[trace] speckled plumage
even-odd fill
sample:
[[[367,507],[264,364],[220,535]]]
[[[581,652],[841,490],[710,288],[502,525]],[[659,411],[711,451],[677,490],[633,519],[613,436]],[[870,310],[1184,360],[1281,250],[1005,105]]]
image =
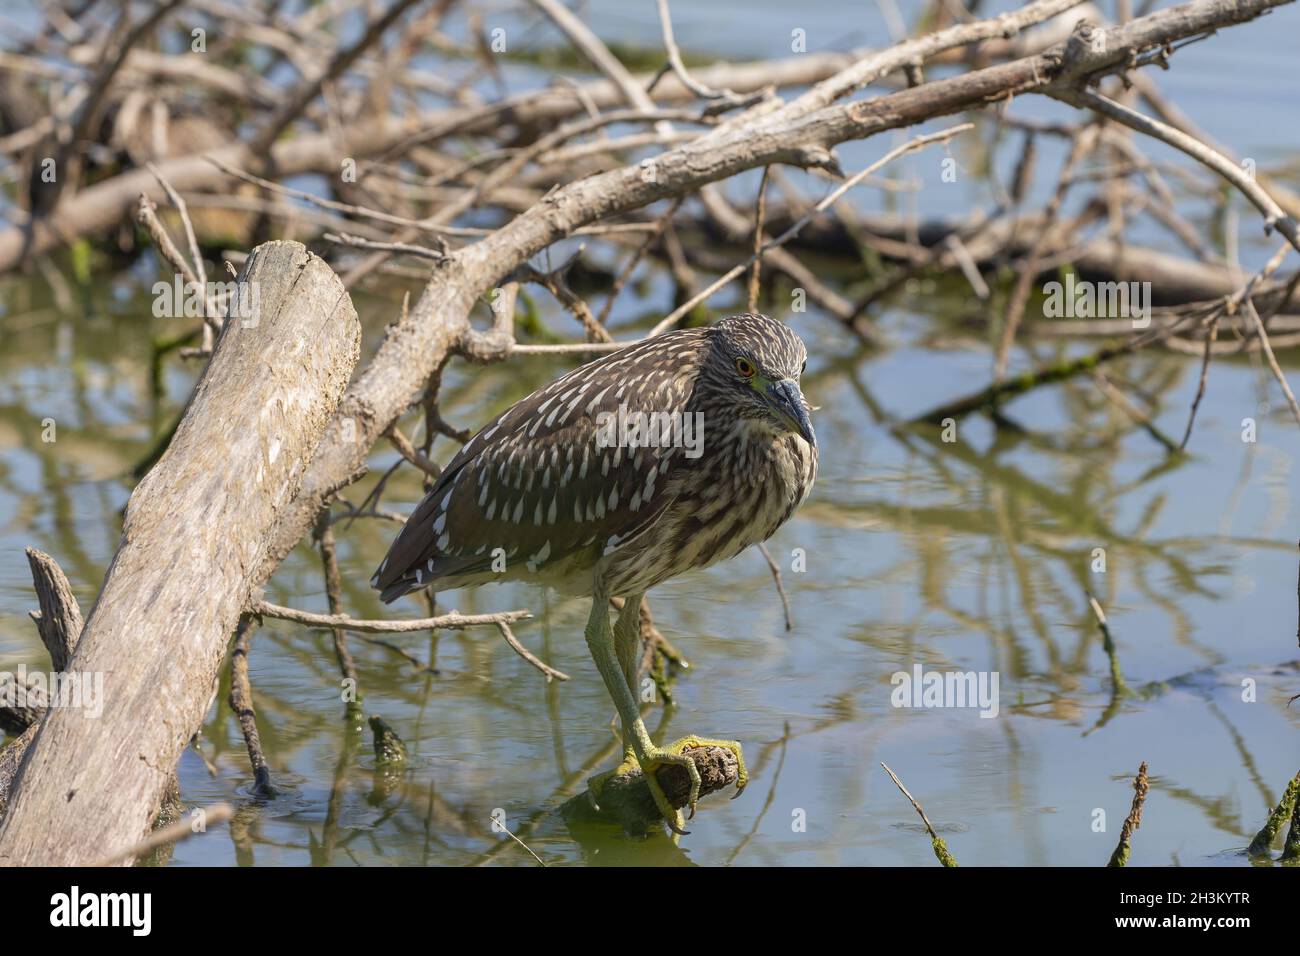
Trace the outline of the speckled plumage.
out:
[[[725,319],[712,327],[671,332],[626,347],[575,369],[507,409],[467,442],[408,520],[371,582],[387,601],[426,585],[445,590],[497,580],[532,578],[574,593],[592,593],[598,580],[604,593],[638,595],[675,574],[722,560],[770,537],[808,495],[816,474],[817,452],[801,393],[792,389],[809,440],[791,428],[737,371],[736,362],[751,362],[764,380],[796,383],[807,359],[802,341],[785,326],[766,317],[746,314]],[[622,407],[624,418],[656,415],[658,424],[686,423],[679,442],[662,441],[645,448],[609,442],[609,423]],[[691,425],[703,422],[698,457],[691,457]]]

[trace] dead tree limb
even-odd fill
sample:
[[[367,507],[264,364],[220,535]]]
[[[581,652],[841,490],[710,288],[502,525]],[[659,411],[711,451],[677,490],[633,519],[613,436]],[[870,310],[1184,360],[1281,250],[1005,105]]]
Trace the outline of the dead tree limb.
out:
[[[166,453],[134,491],[127,510],[121,542],[70,665],[74,670],[105,674],[103,715],[92,721],[73,708],[54,708],[43,720],[14,783],[9,810],[0,828],[0,863],[66,865],[88,862],[144,837],[176,762],[207,710],[235,624],[263,579],[258,576],[269,533],[294,494],[357,361],[360,330],[352,304],[331,269],[296,242],[270,242],[253,250],[240,277],[258,297],[252,315],[229,320]]]
[[[36,549],[28,549],[27,554],[40,609],[31,613],[43,643],[50,653],[53,671],[64,671],[74,652],[83,629],[82,614],[65,574],[52,557]],[[12,785],[23,759],[35,736],[41,713],[36,713],[22,733],[0,751],[0,820],[4,817]]]
[[[84,627],[84,621],[78,604],[65,574],[52,557],[36,549],[29,548],[26,552],[31,570],[40,610],[31,614],[43,643],[50,655],[53,671],[65,671]]]

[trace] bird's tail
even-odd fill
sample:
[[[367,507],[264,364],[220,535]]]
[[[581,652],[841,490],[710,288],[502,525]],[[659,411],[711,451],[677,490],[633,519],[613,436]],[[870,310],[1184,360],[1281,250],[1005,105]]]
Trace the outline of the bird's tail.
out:
[[[405,577],[381,589],[380,598],[384,604],[390,604],[401,597],[424,586],[416,582],[413,577]],[[372,579],[372,586],[376,583],[376,579]]]

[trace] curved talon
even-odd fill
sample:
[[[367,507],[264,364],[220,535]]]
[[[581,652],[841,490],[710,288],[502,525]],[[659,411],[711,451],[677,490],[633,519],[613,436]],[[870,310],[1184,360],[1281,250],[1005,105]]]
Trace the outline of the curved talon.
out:
[[[717,740],[690,735],[682,738],[663,748],[648,752],[645,757],[653,767],[663,763],[678,763],[686,769],[690,782],[687,803],[687,819],[694,819],[702,785],[699,770],[694,761],[685,753],[690,750],[713,747],[720,747],[734,754],[737,761],[737,790],[731,799],[736,799],[744,790],[749,780],[741,746],[737,741]]]

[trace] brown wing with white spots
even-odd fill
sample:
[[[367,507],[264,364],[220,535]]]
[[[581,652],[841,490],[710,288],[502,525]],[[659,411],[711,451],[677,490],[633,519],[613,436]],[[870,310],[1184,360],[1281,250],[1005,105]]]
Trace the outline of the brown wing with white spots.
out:
[[[371,582],[385,602],[429,584],[448,589],[493,569],[493,559],[503,557],[510,577],[545,574],[559,564],[584,566],[624,545],[654,521],[671,500],[665,492],[672,470],[686,458],[683,447],[662,438],[663,423],[686,412],[708,335],[702,330],[686,330],[655,337],[586,364],[515,404],[475,435],[450,463],[403,528]],[[638,416],[656,415],[662,436],[654,446],[623,444],[616,423],[635,420]]]

